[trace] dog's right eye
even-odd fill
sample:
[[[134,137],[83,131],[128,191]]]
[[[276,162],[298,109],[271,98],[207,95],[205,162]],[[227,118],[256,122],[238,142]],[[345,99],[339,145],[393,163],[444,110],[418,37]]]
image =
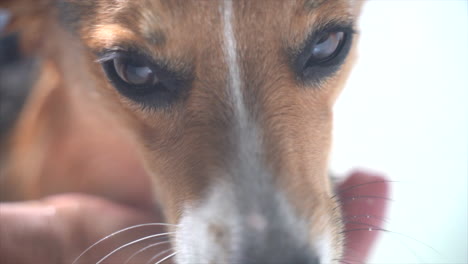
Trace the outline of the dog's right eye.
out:
[[[146,107],[151,107],[155,108],[167,106],[180,97],[184,90],[186,90],[188,83],[186,79],[182,78],[175,73],[149,59],[145,56],[137,55],[132,53],[111,51],[113,52],[102,55],[100,60],[104,70],[108,78],[113,85],[121,94]]]

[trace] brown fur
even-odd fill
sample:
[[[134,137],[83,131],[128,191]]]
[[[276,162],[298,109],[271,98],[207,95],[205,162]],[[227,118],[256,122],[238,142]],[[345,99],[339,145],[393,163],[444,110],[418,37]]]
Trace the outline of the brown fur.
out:
[[[231,148],[226,140],[231,124],[232,112],[225,89],[228,71],[222,48],[222,23],[217,5],[209,1],[136,1],[120,2],[108,0],[90,1],[69,0],[57,7],[46,1],[26,5],[41,11],[31,20],[16,19],[14,25],[25,28],[32,23],[41,30],[24,34],[25,44],[32,39],[38,45],[27,46],[42,56],[42,71],[26,108],[11,140],[8,168],[1,179],[9,183],[0,193],[10,194],[9,199],[34,199],[53,193],[76,191],[101,194],[118,200],[125,191],[109,189],[107,181],[134,173],[148,173],[153,181],[152,192],[163,207],[169,222],[176,222],[185,201],[200,199],[212,178],[211,171],[228,163]],[[332,124],[332,106],[349,72],[352,62],[352,55],[336,74],[315,87],[306,87],[298,82],[290,67],[290,53],[299,49],[312,29],[325,22],[335,20],[355,20],[359,10],[359,3],[346,0],[306,1],[234,1],[234,11],[237,15],[234,30],[237,38],[239,58],[247,108],[261,129],[265,144],[265,162],[275,178],[301,215],[314,220],[311,236],[331,225],[334,230],[336,247],[341,247],[339,212],[331,210],[337,205],[330,198],[331,188],[327,173],[328,156]],[[94,54],[106,48],[124,48],[129,45],[142,49],[156,59],[165,62],[171,68],[185,73],[194,79],[184,98],[164,110],[157,111],[145,109],[119,94],[107,80]],[[15,0],[5,3],[15,6],[14,13],[19,17],[32,12]],[[43,5],[54,6],[44,10]]]

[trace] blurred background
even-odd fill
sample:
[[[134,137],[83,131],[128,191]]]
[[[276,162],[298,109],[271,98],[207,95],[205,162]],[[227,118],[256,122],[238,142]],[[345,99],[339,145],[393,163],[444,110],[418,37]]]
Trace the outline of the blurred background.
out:
[[[334,143],[331,162],[332,171],[342,174],[354,168],[365,168],[383,173],[396,183],[391,183],[393,199],[385,228],[395,233],[383,233],[368,263],[468,263],[468,193],[468,141],[468,0],[369,0],[365,5],[360,23],[361,35],[358,61],[351,78],[336,105],[335,114]]]

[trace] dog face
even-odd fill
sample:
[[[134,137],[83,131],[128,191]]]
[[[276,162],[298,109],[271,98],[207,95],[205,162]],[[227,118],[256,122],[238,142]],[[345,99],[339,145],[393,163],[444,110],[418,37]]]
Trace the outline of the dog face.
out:
[[[330,263],[340,260],[343,245],[342,226],[338,204],[332,197],[332,185],[326,173],[332,123],[332,106],[350,70],[352,48],[355,38],[353,28],[362,1],[342,0],[252,1],[248,0],[184,1],[142,0],[128,1],[106,0],[92,1],[68,0],[56,2],[57,19],[64,31],[71,33],[67,41],[60,41],[63,49],[58,65],[68,65],[63,72],[65,82],[88,94],[100,106],[98,111],[115,117],[119,124],[131,131],[143,156],[146,167],[153,180],[153,188],[169,222],[177,225],[174,241],[177,263]]]

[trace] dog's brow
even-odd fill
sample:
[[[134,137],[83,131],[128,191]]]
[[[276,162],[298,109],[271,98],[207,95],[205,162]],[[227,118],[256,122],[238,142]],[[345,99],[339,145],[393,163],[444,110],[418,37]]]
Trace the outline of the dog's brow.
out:
[[[58,10],[59,18],[63,25],[67,28],[74,32],[78,29],[83,16],[91,17],[95,15],[96,7],[94,1],[72,1],[66,0],[68,1],[57,1],[55,6]]]
[[[157,30],[153,30],[153,31],[146,33],[143,34],[143,38],[149,43],[153,45],[162,45],[164,44],[166,39],[164,33],[161,31]]]
[[[316,9],[321,5],[327,1],[328,0],[306,0],[304,4],[305,10],[309,12],[310,12]]]
[[[106,24],[102,25],[95,25],[90,32],[87,39],[87,43],[90,47],[95,49],[104,48],[109,48],[114,46],[119,43],[137,42],[138,36],[131,30],[121,25],[117,24]]]

